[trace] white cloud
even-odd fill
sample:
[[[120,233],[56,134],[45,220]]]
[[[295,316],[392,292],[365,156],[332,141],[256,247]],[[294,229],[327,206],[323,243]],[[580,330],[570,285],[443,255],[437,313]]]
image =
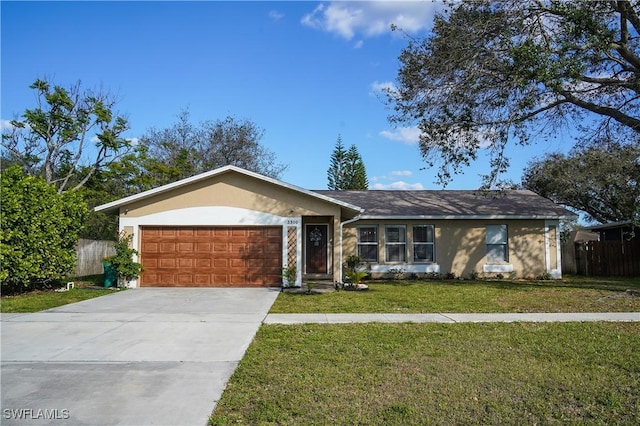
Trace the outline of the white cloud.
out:
[[[371,85],[371,91],[373,95],[381,95],[379,94],[385,95],[388,93],[393,94],[397,94],[398,90],[394,82],[390,81],[386,81],[382,82],[374,81]]]
[[[363,40],[360,40],[356,41],[353,47],[355,48],[353,49],[358,49],[362,47],[364,43],[364,41]]]
[[[416,127],[400,127],[392,131],[388,130],[382,130],[379,134],[384,137],[391,140],[400,142],[411,145],[418,144],[420,135],[420,130]]]
[[[269,18],[270,18],[275,21],[278,21],[284,17],[284,14],[279,12],[275,10],[271,10],[268,14]]]
[[[377,183],[373,185],[370,189],[377,190],[423,190],[424,186],[420,183],[409,183],[402,181],[397,181],[387,184]]]
[[[133,138],[126,138],[127,141],[131,143],[132,146],[137,146],[139,143],[139,138],[135,137],[131,137]]]
[[[436,2],[403,2],[381,1],[365,1],[361,2],[331,2],[327,5],[321,4],[302,18],[301,23],[312,28],[335,34],[347,40],[351,40],[357,33],[365,37],[372,37],[391,32],[391,25],[395,24],[405,32],[412,33],[428,28],[432,23],[435,10],[441,6]]]
[[[11,124],[11,120],[1,119],[0,122],[0,130],[12,130],[14,126]]]
[[[388,173],[388,175],[378,176],[374,176],[369,180],[374,183],[370,186],[370,189],[376,190],[421,190],[425,187],[420,183],[409,183],[403,180],[396,180],[399,178],[410,178],[414,173],[410,170],[396,170]]]

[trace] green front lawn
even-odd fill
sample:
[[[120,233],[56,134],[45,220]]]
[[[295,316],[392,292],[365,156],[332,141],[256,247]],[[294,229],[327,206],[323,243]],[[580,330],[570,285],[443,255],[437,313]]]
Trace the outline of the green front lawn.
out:
[[[108,294],[112,294],[115,290],[105,289],[83,288],[75,288],[71,290],[62,292],[50,291],[37,291],[11,296],[4,296],[0,298],[0,312],[5,313],[23,313],[36,312],[101,296]]]
[[[640,323],[513,323],[509,324],[375,324],[262,326],[228,385],[210,420],[213,425],[245,424],[258,425],[361,424],[381,425],[468,424],[640,424]]]
[[[413,313],[446,312],[474,313],[489,312],[635,312],[640,311],[640,297],[626,293],[627,289],[640,290],[640,278],[596,278],[570,277],[562,281],[476,281],[464,280],[377,282],[368,282],[370,289],[364,292],[341,291],[310,295],[284,292],[280,295],[271,309],[272,313]]]

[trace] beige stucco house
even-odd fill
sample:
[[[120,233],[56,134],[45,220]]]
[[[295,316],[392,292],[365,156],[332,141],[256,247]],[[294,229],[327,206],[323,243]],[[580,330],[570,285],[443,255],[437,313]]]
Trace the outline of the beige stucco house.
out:
[[[556,279],[561,277],[559,233],[559,220],[575,216],[570,212],[529,191],[509,191],[489,194],[471,191],[311,191],[233,166],[227,166],[100,206],[96,210],[119,215],[119,229],[133,236],[133,245],[144,268],[143,275],[129,286],[278,286],[283,284],[282,268],[295,266],[297,273],[296,286],[308,279],[342,282],[343,263],[348,255],[357,254],[366,262],[373,276],[382,276],[392,270],[419,275],[432,272],[459,276],[500,274],[520,277],[535,276],[547,273]]]

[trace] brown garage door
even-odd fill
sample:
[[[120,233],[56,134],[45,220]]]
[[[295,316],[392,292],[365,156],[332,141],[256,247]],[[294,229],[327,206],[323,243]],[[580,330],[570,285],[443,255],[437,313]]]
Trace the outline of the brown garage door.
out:
[[[192,287],[268,286],[276,286],[281,284],[282,258],[282,227],[143,227],[142,231],[140,257],[145,270],[141,276],[141,286],[152,286],[173,287],[177,286]]]

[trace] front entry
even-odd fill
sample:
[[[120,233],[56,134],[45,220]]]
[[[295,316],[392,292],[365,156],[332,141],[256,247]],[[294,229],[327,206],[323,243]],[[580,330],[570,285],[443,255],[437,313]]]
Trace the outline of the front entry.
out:
[[[327,260],[328,256],[328,224],[307,224],[305,228],[306,238],[305,237],[306,257],[306,274],[328,274],[328,264]]]

